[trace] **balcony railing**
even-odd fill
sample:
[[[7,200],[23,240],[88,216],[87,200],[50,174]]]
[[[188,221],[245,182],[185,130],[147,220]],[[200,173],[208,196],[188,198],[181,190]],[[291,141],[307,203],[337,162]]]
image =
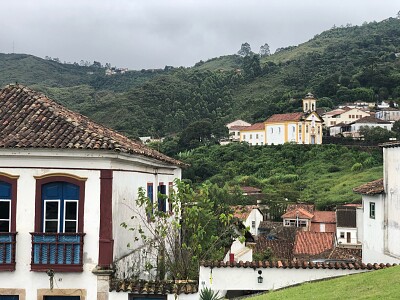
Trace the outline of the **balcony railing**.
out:
[[[83,271],[83,263],[82,259],[83,255],[83,241],[84,233],[31,233],[32,237],[31,271],[46,271],[50,269],[60,272],[79,272]]]
[[[15,269],[15,256],[16,236],[17,232],[0,232],[0,270],[7,271],[14,271]]]

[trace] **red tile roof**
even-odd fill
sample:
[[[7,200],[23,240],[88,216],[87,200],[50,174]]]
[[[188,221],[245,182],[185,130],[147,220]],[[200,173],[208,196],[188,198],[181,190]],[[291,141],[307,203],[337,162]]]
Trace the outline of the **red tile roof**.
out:
[[[328,250],[333,249],[334,243],[334,232],[317,232],[297,231],[294,248],[293,255],[316,255]]]
[[[258,188],[249,186],[243,186],[239,188],[241,189],[243,193],[250,194],[258,193],[256,194],[258,194],[262,192],[262,190]]]
[[[312,222],[321,223],[336,223],[336,215],[334,211],[314,211],[314,217],[312,218]]]
[[[353,123],[364,124],[391,124],[391,122],[383,120],[376,118],[373,116],[367,116],[353,122]]]
[[[282,218],[287,219],[296,219],[297,217],[303,219],[311,219],[313,218],[313,214],[309,212],[302,208],[297,208],[299,209],[292,210],[287,212],[281,216]]]
[[[315,206],[312,204],[297,203],[293,204],[289,204],[286,209],[286,211],[297,210],[295,209],[301,208],[311,213],[315,212],[314,211]]]
[[[296,113],[277,114],[272,115],[272,116],[265,121],[265,123],[281,122],[288,121],[299,121],[304,117],[304,113],[302,112],[294,112]]]
[[[265,128],[265,126],[263,122],[261,123],[256,123],[250,126],[245,128],[246,129],[242,129],[242,131],[249,131],[260,130],[264,130]]]
[[[166,281],[149,281],[130,279],[115,279],[113,278],[110,283],[110,291],[123,292],[130,292],[134,294],[158,295],[175,294],[177,295],[182,294],[194,294],[198,292],[198,281],[188,281],[184,280],[180,281],[174,281],[170,280]]]
[[[301,269],[341,269],[360,270],[358,269],[367,270],[375,270],[388,268],[393,266],[397,266],[397,264],[382,263],[378,264],[378,263],[371,264],[359,263],[331,262],[319,262],[315,263],[310,261],[288,261],[255,261],[251,262],[247,261],[246,262],[240,261],[241,262],[206,261],[202,261],[200,265],[203,267],[216,268],[226,268],[230,267],[243,268],[264,268]]]
[[[245,205],[243,206],[232,206],[231,209],[233,210],[233,214],[235,218],[237,218],[241,220],[246,220],[247,218],[250,214],[253,209],[258,209],[258,206],[256,205]]]
[[[365,184],[360,186],[353,189],[354,192],[362,194],[371,195],[380,194],[384,192],[383,178]]]
[[[251,126],[244,126],[234,125],[236,126],[232,126],[228,129],[231,130],[236,130],[240,131],[245,129]]]
[[[78,113],[72,111],[51,100],[42,94],[20,85],[9,85],[0,91],[0,130],[1,134],[0,141],[0,148],[31,148],[82,149],[98,151],[113,151],[136,155],[144,156],[162,161],[170,164],[179,165],[184,165],[183,163],[147,147],[141,143],[130,139],[106,127],[92,121],[88,118]]]

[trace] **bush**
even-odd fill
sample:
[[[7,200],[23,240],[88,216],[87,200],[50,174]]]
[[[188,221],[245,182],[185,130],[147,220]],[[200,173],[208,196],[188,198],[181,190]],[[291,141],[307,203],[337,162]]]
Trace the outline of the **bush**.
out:
[[[356,171],[360,171],[363,167],[364,166],[360,163],[357,163],[353,164],[353,165],[351,169],[351,171],[355,172]]]
[[[339,172],[341,170],[338,166],[334,165],[331,166],[326,170],[330,173]]]

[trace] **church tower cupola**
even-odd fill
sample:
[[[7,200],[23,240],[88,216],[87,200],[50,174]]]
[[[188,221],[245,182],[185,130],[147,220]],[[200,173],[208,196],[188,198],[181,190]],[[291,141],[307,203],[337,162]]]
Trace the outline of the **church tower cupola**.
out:
[[[308,112],[312,112],[316,111],[316,103],[317,101],[312,93],[308,93],[302,101],[303,101],[303,110],[305,113]]]

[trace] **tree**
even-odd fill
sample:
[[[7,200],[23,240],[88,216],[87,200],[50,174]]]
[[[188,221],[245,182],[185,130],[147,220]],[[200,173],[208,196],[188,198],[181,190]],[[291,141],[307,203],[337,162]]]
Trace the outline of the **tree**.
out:
[[[367,143],[376,144],[382,143],[384,142],[388,142],[390,138],[394,137],[394,133],[386,129],[380,127],[376,127],[362,126],[359,131],[361,136],[363,136],[363,138]]]
[[[238,51],[238,55],[242,56],[243,57],[250,55],[252,53],[250,44],[246,42],[241,45],[241,49]]]
[[[269,56],[270,54],[270,48],[268,44],[266,43],[260,47],[259,55],[262,57]]]
[[[400,140],[400,120],[396,120],[398,121],[395,121],[392,127],[392,130],[395,134],[398,140],[399,138]]]
[[[200,260],[219,260],[223,258],[225,247],[229,246],[234,238],[238,236],[238,232],[234,228],[234,221],[233,216],[228,206],[223,204],[220,198],[222,189],[210,184],[204,184],[197,190],[192,189],[189,185],[179,180],[175,180],[176,191],[171,191],[167,198],[171,208],[167,213],[157,209],[158,203],[153,203],[146,195],[144,189],[140,188],[136,202],[136,207],[133,211],[132,220],[140,220],[139,226],[132,226],[125,222],[120,225],[133,233],[133,240],[136,244],[141,242],[148,255],[145,264],[148,270],[152,272],[157,280],[171,279],[175,280],[182,279],[197,279]],[[158,198],[166,196],[159,193]]]

